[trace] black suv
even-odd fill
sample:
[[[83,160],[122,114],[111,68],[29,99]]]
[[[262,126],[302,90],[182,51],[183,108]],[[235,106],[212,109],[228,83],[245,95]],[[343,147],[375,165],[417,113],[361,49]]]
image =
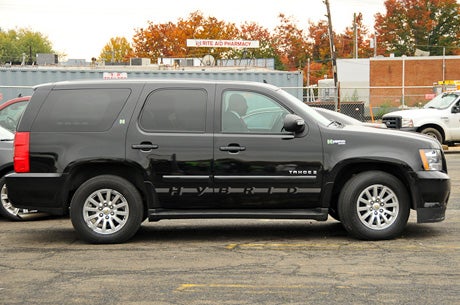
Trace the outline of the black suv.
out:
[[[267,84],[246,82],[174,80],[113,80],[65,82],[37,86],[19,125],[15,138],[14,173],[6,177],[10,198],[15,206],[61,215],[69,213],[74,227],[81,238],[92,243],[114,243],[126,241],[134,235],[144,220],[192,218],[253,218],[326,220],[329,214],[342,222],[349,233],[358,238],[374,240],[393,238],[404,230],[411,208],[417,211],[418,222],[443,221],[450,190],[450,181],[443,152],[438,141],[422,135],[357,126],[345,126],[327,119],[282,89]]]

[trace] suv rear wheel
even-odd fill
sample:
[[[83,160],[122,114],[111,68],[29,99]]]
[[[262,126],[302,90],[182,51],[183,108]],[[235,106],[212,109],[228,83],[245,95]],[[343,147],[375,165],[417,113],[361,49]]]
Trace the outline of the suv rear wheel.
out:
[[[132,237],[138,230],[143,219],[143,204],[138,190],[127,180],[117,176],[107,175],[101,175],[88,180],[79,187],[72,198],[70,208],[70,215],[72,223],[78,235],[84,240],[91,243],[120,243],[125,241]]]
[[[358,238],[368,240],[372,240],[391,239],[401,234],[407,223],[410,211],[409,200],[405,187],[399,179],[387,173],[379,171],[370,171],[358,174],[350,179],[343,188],[339,198],[339,215],[342,223],[349,233]]]

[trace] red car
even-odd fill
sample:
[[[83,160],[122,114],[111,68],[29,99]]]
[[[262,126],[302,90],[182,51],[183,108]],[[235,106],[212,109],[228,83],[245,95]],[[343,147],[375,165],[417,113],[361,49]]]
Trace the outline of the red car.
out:
[[[25,97],[20,97],[9,100],[0,105],[0,214],[6,218],[12,220],[20,220],[27,214],[35,211],[33,211],[15,208],[9,200],[4,176],[13,171],[13,141],[14,135],[18,121],[22,114],[31,96],[23,96]]]
[[[25,108],[27,104],[30,99],[30,96],[22,96],[24,97],[19,97],[12,99],[0,104],[0,126],[1,126],[15,133],[17,123]]]

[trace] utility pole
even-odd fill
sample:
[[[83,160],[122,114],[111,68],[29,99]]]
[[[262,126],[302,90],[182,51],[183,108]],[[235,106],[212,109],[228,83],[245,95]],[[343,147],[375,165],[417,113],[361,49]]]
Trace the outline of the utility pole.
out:
[[[330,8],[329,4],[329,0],[324,0],[323,2],[325,3],[327,8],[328,26],[329,35],[330,49],[332,64],[333,75],[334,85],[334,89],[336,93],[334,96],[335,106],[336,110],[338,110],[338,98],[337,73],[336,52],[334,43],[334,39],[332,26]]]
[[[353,26],[353,58],[357,59],[358,57],[358,34],[356,18],[356,13],[354,13]]]

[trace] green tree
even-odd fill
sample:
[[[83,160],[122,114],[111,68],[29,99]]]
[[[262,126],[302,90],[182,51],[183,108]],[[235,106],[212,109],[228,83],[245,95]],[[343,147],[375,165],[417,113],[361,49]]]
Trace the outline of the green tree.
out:
[[[421,49],[425,51],[429,51],[431,55],[442,55],[444,51],[449,55],[459,53],[460,33],[460,4],[455,0],[385,0],[386,14],[376,13],[375,29],[377,34],[378,46],[378,55],[393,53],[397,56],[406,55],[413,55],[416,49]]]
[[[52,48],[52,44],[47,37],[39,32],[35,32],[29,29],[20,28],[19,29],[4,31],[0,29],[0,63],[10,62],[16,64],[22,63],[23,59],[28,63],[36,62],[36,53],[55,53]]]

